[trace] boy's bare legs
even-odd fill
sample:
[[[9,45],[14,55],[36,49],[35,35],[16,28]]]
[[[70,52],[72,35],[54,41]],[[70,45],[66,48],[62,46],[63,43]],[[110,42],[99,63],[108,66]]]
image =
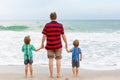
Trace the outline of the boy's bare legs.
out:
[[[50,73],[50,77],[53,78],[53,58],[49,58],[49,67]]]
[[[73,76],[76,76],[76,68],[75,66],[72,70],[73,72]]]
[[[30,66],[30,76],[33,77],[33,71],[32,64],[28,65]]]
[[[27,77],[28,71],[28,65],[29,64],[25,65],[25,77]]]
[[[77,78],[78,74],[79,69],[77,67],[76,69],[76,76]]]
[[[58,78],[61,77],[61,72],[60,74],[61,68],[61,60],[60,59],[56,59],[56,63],[57,71],[57,76]]]

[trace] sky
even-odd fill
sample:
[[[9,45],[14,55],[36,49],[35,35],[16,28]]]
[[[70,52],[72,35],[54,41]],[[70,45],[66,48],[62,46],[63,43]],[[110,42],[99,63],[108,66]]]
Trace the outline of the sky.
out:
[[[58,19],[63,20],[78,20],[99,19],[120,19],[120,0],[0,0],[0,20],[48,20],[49,18],[49,14],[52,12],[56,12],[58,16]]]

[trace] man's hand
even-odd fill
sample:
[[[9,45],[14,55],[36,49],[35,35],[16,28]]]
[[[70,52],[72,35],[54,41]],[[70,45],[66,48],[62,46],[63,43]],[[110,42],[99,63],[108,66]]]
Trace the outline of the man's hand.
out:
[[[82,59],[79,60],[82,61]]]
[[[67,47],[66,49],[67,53],[70,53],[70,49],[69,51]]]

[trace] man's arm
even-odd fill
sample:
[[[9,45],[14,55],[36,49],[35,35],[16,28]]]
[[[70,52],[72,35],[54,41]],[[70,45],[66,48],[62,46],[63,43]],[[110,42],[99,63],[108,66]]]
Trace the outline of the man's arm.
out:
[[[67,49],[68,47],[67,40],[65,34],[62,34],[62,37],[65,44],[65,48]]]
[[[40,48],[39,48],[34,51],[38,51],[43,48],[44,48],[44,44],[46,37],[47,36],[43,34],[42,38],[42,42]]]
[[[43,48],[44,48],[44,44],[46,37],[47,36],[43,34],[42,38],[42,42],[40,48],[39,48],[34,51],[38,51]]]
[[[42,39],[41,47],[39,48],[44,48],[44,44],[46,37],[47,36],[43,34]]]

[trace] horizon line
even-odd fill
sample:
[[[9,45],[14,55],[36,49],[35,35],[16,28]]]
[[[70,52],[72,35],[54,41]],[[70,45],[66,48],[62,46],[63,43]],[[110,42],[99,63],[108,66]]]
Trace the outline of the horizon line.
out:
[[[2,19],[4,20],[1,19],[0,21],[42,21],[40,20],[45,21],[50,21],[50,19],[40,19],[42,20],[38,19],[10,19],[6,20],[8,19]],[[57,21],[70,20],[120,20],[120,19],[57,19]]]

